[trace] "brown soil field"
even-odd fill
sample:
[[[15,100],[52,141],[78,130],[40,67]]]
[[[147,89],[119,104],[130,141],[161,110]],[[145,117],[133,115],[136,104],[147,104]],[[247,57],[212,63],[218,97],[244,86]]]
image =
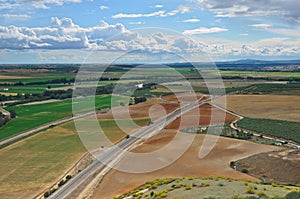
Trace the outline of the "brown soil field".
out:
[[[20,76],[6,75],[0,75],[0,79],[20,79],[23,78],[21,79],[29,78],[33,78],[29,76]]]
[[[147,117],[151,116],[151,118],[156,119],[162,116],[175,110],[180,107],[180,105],[175,103],[168,103],[159,99],[156,99],[152,98],[143,103],[141,103],[127,107],[115,107],[113,110],[103,114],[98,114],[98,118],[101,119],[128,119],[127,111],[129,107],[130,118],[149,118]]]
[[[238,118],[230,114],[225,113],[221,110],[216,108],[209,105],[204,105],[196,109],[194,109],[185,114],[181,117],[178,118],[166,127],[166,129],[177,129],[180,127],[181,129],[191,127],[198,126],[196,125],[195,124],[195,118],[199,118],[199,122],[196,122],[198,125],[205,126],[212,124],[218,124],[223,123],[232,122],[236,120]],[[214,113],[214,117],[212,119],[211,116],[212,112]]]
[[[175,95],[170,95],[164,96],[161,98],[170,102],[177,103],[178,103],[178,99],[179,99],[183,102],[191,102],[195,101],[195,97],[198,97],[196,98],[201,99],[203,96],[203,94],[197,93],[178,93]]]
[[[227,109],[228,109],[239,114],[247,117],[258,118],[265,118],[283,120],[293,121],[300,122],[300,96],[294,96],[272,95],[232,95],[227,97]],[[220,98],[216,100],[215,99],[214,103],[219,104],[222,99]]]
[[[95,191],[93,198],[98,199],[107,199],[127,192],[143,184],[147,181],[153,180],[157,178],[176,177],[196,177],[219,176],[225,176],[235,178],[239,180],[246,180],[259,181],[255,178],[234,170],[229,167],[230,161],[239,159],[263,152],[278,150],[278,148],[273,146],[263,145],[245,141],[232,139],[221,137],[219,138],[217,143],[211,152],[204,159],[199,159],[198,155],[200,147],[202,144],[205,135],[197,135],[191,147],[177,160],[169,166],[154,172],[138,174],[127,173],[115,170],[111,170],[106,176],[102,182]],[[175,135],[176,134],[174,130],[164,130],[163,132],[155,136],[134,150],[134,152],[146,152],[156,150],[170,142]],[[190,134],[182,134],[181,139],[184,142]],[[130,160],[125,157],[119,164],[123,164]],[[169,154],[165,154],[166,158]]]
[[[265,153],[260,154],[249,157],[238,161],[237,164],[238,169],[248,168],[249,174],[258,178],[261,178],[269,182],[275,181],[276,182],[296,184],[300,184],[300,177],[299,173],[300,169],[300,150],[284,150],[284,151]]]

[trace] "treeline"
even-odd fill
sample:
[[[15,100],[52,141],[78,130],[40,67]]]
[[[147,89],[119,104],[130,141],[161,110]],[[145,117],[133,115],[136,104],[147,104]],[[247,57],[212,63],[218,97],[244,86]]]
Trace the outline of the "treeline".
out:
[[[143,88],[137,90],[143,91],[139,96],[135,96],[135,93],[131,94],[130,95],[131,91],[132,91],[136,89],[135,83],[130,83],[126,84],[122,84],[118,85],[115,89],[115,84],[110,84],[102,86],[94,87],[86,87],[76,88],[76,92],[71,89],[65,90],[57,90],[55,91],[47,90],[42,93],[34,94],[27,94],[23,95],[19,94],[16,96],[10,96],[0,95],[0,102],[12,100],[19,100],[15,102],[8,103],[7,106],[13,106],[26,103],[45,100],[54,99],[63,99],[72,98],[73,96],[73,92],[75,92],[75,97],[84,96],[82,97],[88,96],[108,94],[110,94],[114,93],[124,95],[137,97],[137,102],[139,103],[143,101],[145,101],[144,94],[148,92],[151,88],[151,87],[155,85],[154,83],[146,84],[145,84]]]
[[[261,77],[249,76],[245,77],[238,75],[235,75],[231,76],[222,76],[222,79],[231,80],[231,79],[234,80],[260,80],[273,81],[271,80],[276,81],[281,81],[296,82],[300,82],[300,78],[294,77],[285,77],[281,78],[267,77]]]

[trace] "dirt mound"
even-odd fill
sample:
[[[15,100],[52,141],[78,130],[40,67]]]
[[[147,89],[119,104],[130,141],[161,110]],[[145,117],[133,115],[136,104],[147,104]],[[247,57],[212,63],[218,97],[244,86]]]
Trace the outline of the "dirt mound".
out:
[[[263,179],[269,182],[274,181],[284,183],[300,184],[300,177],[299,173],[300,169],[300,150],[285,150],[285,151],[266,153],[256,155],[240,160],[236,163],[238,170],[247,169],[250,175]]]

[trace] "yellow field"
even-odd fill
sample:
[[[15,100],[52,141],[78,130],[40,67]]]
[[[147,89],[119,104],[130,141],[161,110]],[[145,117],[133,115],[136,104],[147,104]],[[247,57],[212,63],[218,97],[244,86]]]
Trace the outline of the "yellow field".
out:
[[[19,94],[15,93],[3,92],[0,92],[1,95],[10,96],[17,96]]]
[[[0,75],[0,79],[22,79],[27,78],[31,78],[33,77],[25,76],[18,76],[4,75]]]
[[[300,96],[295,96],[273,95],[232,95],[227,97],[227,109],[247,117],[258,118],[265,118],[283,120],[293,121],[300,122]],[[214,103],[219,104],[224,99],[220,98],[216,100],[215,99]]]
[[[0,198],[14,198],[12,199],[21,198],[32,198],[56,181],[61,176],[86,152],[75,132],[62,125],[38,134],[4,148],[0,150]]]

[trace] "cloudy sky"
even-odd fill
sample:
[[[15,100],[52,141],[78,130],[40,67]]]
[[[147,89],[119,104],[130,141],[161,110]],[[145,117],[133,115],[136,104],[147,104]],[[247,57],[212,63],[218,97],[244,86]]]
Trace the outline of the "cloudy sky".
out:
[[[110,62],[118,56],[131,52],[138,52],[139,56],[127,56],[129,61],[144,61],[148,55],[153,54],[161,56],[170,53],[182,56],[196,57],[195,62],[199,54],[205,53],[215,61],[225,60],[252,59],[274,60],[281,59],[300,59],[300,0],[294,0],[167,0],[43,0],[0,0],[0,57],[1,63],[55,63]]]

